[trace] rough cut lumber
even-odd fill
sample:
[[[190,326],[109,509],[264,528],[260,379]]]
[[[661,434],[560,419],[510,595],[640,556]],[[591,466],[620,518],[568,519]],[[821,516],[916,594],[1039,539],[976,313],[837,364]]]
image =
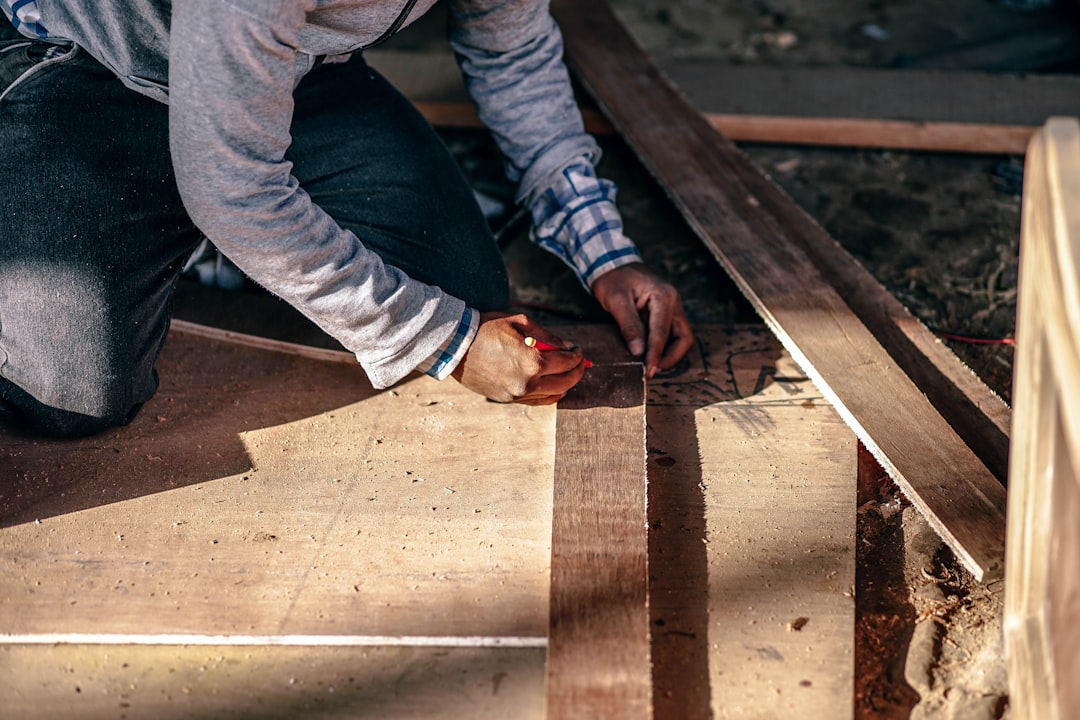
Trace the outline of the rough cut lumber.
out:
[[[720,132],[735,141],[958,152],[1022,154],[1032,134],[1050,114],[1080,114],[1080,77],[1061,75],[1051,76],[858,68],[828,68],[735,66],[701,62],[668,61],[660,68]],[[366,52],[366,59],[407,95],[434,125],[479,128],[480,123],[464,89],[457,67],[448,53],[377,50]],[[613,132],[611,124],[588,106],[583,110],[588,131],[596,133]]]
[[[1076,119],[1054,118],[1036,135],[1025,159],[1014,397],[1015,405],[1008,511],[1008,564],[1006,576],[1005,638],[1010,674],[1010,707],[1013,715],[1024,720],[1062,720],[1080,716],[1080,532],[1080,333],[1080,124]]]
[[[676,206],[729,273],[778,337],[887,471],[977,579],[997,578],[1003,570],[1005,491],[1001,485],[821,274],[793,236],[822,230],[691,107],[648,61],[604,2],[580,3],[558,0],[551,5],[563,30],[568,54],[579,78],[668,193]]]
[[[550,720],[629,720],[653,717],[649,634],[645,454],[645,395],[643,366],[638,363],[596,366],[559,404],[556,420],[556,450],[552,526],[550,627],[547,666],[547,710]]]

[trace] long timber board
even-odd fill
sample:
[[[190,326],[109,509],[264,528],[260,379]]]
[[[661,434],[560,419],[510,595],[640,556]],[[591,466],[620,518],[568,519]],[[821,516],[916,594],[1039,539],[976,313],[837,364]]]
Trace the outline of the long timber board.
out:
[[[646,437],[645,377],[640,362],[595,367],[559,404],[556,417],[556,453],[553,496],[550,624],[547,665],[547,710],[549,720],[597,719],[642,720],[653,717],[647,592]]]
[[[584,4],[558,0],[551,5],[564,34],[568,56],[581,81],[773,331],[914,504],[978,580],[996,578],[1003,572],[1005,491],[1003,487],[816,268],[814,262],[793,238],[807,232],[820,233],[819,227],[727,141],[664,78],[620,24],[604,1]]]

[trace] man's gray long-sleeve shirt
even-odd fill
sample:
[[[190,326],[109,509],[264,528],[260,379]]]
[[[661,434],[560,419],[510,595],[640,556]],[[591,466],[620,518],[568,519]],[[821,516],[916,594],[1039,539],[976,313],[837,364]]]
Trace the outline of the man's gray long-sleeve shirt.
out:
[[[170,143],[178,185],[187,210],[198,227],[249,276],[289,302],[354,352],[376,388],[393,384],[432,356],[456,334],[465,311],[464,303],[387,265],[313,203],[294,178],[284,156],[290,140],[293,89],[321,56],[337,56],[359,51],[384,35],[407,6],[404,0],[48,0],[37,0],[41,21],[51,36],[73,41],[116,73],[126,85],[170,105]],[[505,155],[508,175],[519,184],[518,199],[531,204],[558,184],[563,191],[574,182],[564,169],[598,157],[596,143],[584,133],[563,62],[561,38],[544,0],[449,0],[449,37],[478,110]],[[639,258],[621,232],[609,234],[597,255],[603,271]],[[426,12],[436,0],[417,0],[405,24]],[[562,254],[571,264],[582,247]]]

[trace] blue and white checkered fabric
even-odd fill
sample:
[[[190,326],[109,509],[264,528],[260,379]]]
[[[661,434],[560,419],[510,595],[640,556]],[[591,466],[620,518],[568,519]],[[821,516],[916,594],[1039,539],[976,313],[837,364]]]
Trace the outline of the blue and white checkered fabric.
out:
[[[584,161],[566,167],[551,187],[535,199],[530,208],[533,220],[532,241],[558,256],[572,268],[585,286],[589,287],[593,279],[608,271],[632,262],[640,262],[641,258],[634,244],[624,235],[621,217],[615,205],[617,189],[613,182],[597,177],[590,163]]]
[[[35,0],[0,0],[0,7],[16,29],[25,36],[35,39],[49,39],[50,35],[45,27],[40,24],[40,14]]]
[[[415,369],[420,372],[441,380],[445,379],[453,370],[464,355],[467,349],[472,336],[476,333],[479,323],[479,314],[471,308],[466,307],[461,320],[455,333],[434,353]]]

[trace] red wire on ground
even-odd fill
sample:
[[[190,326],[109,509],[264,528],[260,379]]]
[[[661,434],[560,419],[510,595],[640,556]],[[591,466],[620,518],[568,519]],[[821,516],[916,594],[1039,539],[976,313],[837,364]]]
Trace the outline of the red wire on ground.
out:
[[[943,339],[970,344],[981,345],[1006,345],[1010,346],[1015,345],[1015,338],[1011,337],[999,338],[987,338],[968,336],[937,329],[931,328],[934,333]]]

